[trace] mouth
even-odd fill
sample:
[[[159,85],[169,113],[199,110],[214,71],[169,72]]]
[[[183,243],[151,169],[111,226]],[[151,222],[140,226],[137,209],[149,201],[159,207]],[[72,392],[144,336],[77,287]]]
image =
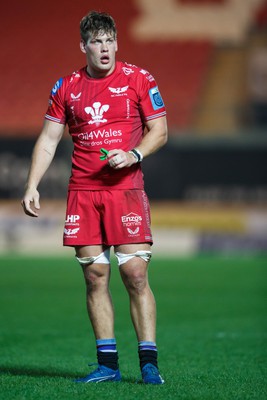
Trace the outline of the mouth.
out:
[[[105,55],[101,57],[100,60],[102,64],[108,64],[110,60],[109,56],[107,55]]]

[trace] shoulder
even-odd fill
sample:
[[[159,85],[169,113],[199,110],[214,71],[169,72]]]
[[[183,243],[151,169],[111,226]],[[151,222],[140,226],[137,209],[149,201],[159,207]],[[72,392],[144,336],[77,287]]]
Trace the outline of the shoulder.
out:
[[[144,75],[149,74],[149,72],[143,68],[134,64],[133,64],[126,62],[118,61],[117,63],[121,71],[122,72],[126,75],[131,75],[138,76],[139,74]]]
[[[151,82],[155,82],[155,79],[151,73],[145,69],[134,64],[132,64],[125,62],[118,62],[121,74],[125,75],[128,79],[137,83],[149,84],[148,85],[148,87]]]
[[[70,85],[78,83],[82,78],[83,77],[85,68],[81,68],[81,69],[75,71],[69,74],[59,78],[54,85],[51,91],[51,94],[54,95],[58,92],[59,89],[64,90]]]

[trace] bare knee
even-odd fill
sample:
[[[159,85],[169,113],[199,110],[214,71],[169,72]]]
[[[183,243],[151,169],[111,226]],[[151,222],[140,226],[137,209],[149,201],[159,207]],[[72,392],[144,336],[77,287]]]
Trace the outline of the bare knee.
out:
[[[128,292],[133,293],[139,295],[143,294],[148,285],[147,275],[146,270],[145,272],[143,268],[133,267],[135,268],[127,268],[127,266],[124,267],[126,268],[121,269],[121,275],[126,288],[127,288]]]
[[[129,294],[135,294],[140,295],[144,293],[147,287],[149,287],[148,282],[147,270],[148,266],[151,256],[151,252],[148,250],[139,250],[133,253],[123,253],[116,251],[115,254],[117,258],[120,269],[121,276]]]
[[[109,256],[110,258],[109,249],[106,249],[105,251],[96,256],[82,257],[78,257],[76,254],[76,258],[82,268],[87,289],[89,292],[105,288],[108,286],[110,275],[110,263]]]
[[[85,282],[87,289],[88,292],[90,292],[98,290],[102,288],[106,288],[108,284],[108,280],[105,274],[100,273],[97,271],[93,271],[89,270],[88,272],[88,268],[84,268],[84,276]]]
[[[97,292],[106,291],[108,288],[110,277],[110,272],[109,265],[91,264],[93,265],[86,265],[82,267],[84,276],[85,283],[86,285],[88,295],[89,294]]]

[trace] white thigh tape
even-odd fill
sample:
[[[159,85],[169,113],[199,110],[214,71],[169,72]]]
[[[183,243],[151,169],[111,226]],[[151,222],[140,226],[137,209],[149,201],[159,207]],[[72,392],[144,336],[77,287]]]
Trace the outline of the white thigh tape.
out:
[[[110,249],[107,249],[99,255],[98,256],[84,257],[80,258],[76,256],[77,261],[79,262],[81,266],[89,265],[94,263],[109,264],[110,262]]]
[[[116,257],[117,257],[118,263],[119,266],[125,263],[131,259],[135,257],[139,257],[144,260],[144,261],[149,262],[152,256],[152,252],[150,251],[143,251],[141,250],[134,253],[126,254],[118,252],[115,253]]]

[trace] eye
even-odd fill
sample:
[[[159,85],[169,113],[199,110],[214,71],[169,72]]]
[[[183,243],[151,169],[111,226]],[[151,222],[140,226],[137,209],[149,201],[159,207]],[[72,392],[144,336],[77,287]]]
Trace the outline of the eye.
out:
[[[90,43],[94,45],[97,44],[101,43],[101,41],[96,39],[92,39]]]

